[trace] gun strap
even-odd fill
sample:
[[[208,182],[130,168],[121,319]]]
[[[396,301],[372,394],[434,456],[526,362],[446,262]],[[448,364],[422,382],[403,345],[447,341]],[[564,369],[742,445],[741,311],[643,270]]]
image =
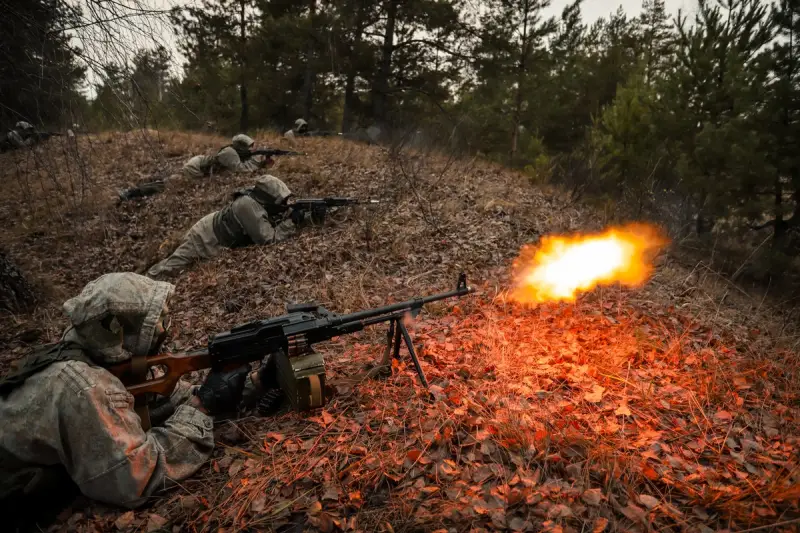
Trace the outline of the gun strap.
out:
[[[148,431],[151,427],[148,400],[148,395],[142,394],[134,398],[134,410],[140,417],[143,431]],[[142,382],[146,380],[147,376],[147,358],[143,355],[134,355],[131,359],[131,376],[134,382]]]

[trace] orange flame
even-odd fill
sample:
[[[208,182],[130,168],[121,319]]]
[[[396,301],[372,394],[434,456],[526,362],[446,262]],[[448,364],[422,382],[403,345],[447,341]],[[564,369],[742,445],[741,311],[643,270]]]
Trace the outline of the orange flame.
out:
[[[524,246],[514,265],[514,286],[511,295],[514,300],[523,303],[539,303],[551,301],[574,301],[579,293],[591,290],[597,286],[618,283],[631,287],[641,286],[648,280],[653,270],[652,259],[669,241],[658,228],[645,224],[637,223],[615,228],[611,228],[601,233],[584,235],[579,234],[562,236],[554,235],[544,236],[538,246]]]

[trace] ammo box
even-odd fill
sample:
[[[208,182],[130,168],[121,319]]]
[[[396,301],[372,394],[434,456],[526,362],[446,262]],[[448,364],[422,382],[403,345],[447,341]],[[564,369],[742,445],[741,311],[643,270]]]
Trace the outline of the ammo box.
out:
[[[325,401],[325,373],[324,360],[322,354],[312,353],[290,358],[282,352],[277,354],[276,361],[279,384],[291,402],[292,408],[296,411],[304,411],[324,406]]]

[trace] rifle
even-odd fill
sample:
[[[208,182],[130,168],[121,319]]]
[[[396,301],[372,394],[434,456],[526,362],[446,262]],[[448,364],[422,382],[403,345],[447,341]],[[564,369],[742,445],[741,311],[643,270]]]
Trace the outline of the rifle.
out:
[[[57,136],[64,136],[64,133],[54,132],[42,132],[36,131],[29,136],[35,138],[37,142],[45,141],[52,137]]]
[[[277,149],[261,149],[249,151],[250,157],[258,155],[262,155],[270,158],[278,156],[295,156],[306,155],[305,153],[293,151]]]
[[[314,345],[342,335],[358,332],[369,326],[389,322],[387,344],[381,364],[387,364],[389,352],[393,350],[393,358],[399,358],[401,341],[405,344],[422,386],[428,388],[428,383],[421,367],[409,333],[403,321],[407,314],[416,317],[425,304],[454,297],[462,297],[475,291],[467,285],[466,274],[460,273],[455,290],[344,315],[338,315],[315,303],[293,304],[287,305],[287,314],[272,318],[250,322],[215,335],[208,340],[207,348],[182,354],[163,354],[147,357],[136,363],[128,361],[107,368],[124,383],[130,393],[141,398],[148,392],[168,397],[183,374],[209,368],[215,371],[231,370],[252,362],[259,361],[271,353],[275,357],[279,383],[296,411],[324,406],[325,374],[324,361],[321,355],[313,350]],[[146,370],[157,366],[166,367],[166,372],[162,377],[148,378]],[[134,375],[144,376],[137,380]]]
[[[119,198],[117,205],[125,201],[154,195],[164,191],[165,187],[165,179],[140,184],[131,188],[121,190],[118,192]]]
[[[273,216],[278,216],[290,209],[298,214],[296,215],[300,219],[304,216],[305,212],[310,212],[312,219],[315,223],[320,223],[324,222],[328,208],[356,205],[372,205],[379,204],[380,200],[372,199],[362,200],[357,198],[349,197],[326,197],[324,198],[306,198],[296,199],[285,205],[269,205],[265,207],[268,213]]]

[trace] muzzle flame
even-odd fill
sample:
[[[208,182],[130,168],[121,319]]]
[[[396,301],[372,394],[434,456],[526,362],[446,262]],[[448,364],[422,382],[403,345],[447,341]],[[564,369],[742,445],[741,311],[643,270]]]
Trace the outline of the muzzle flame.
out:
[[[514,263],[514,286],[511,292],[512,299],[521,303],[539,303],[553,301],[574,301],[579,293],[589,291],[597,286],[618,283],[630,287],[640,286],[648,280],[653,270],[653,260],[661,249],[668,244],[668,240],[658,228],[645,224],[638,223],[610,229],[598,234],[552,235],[543,237],[537,246],[525,246]]]

